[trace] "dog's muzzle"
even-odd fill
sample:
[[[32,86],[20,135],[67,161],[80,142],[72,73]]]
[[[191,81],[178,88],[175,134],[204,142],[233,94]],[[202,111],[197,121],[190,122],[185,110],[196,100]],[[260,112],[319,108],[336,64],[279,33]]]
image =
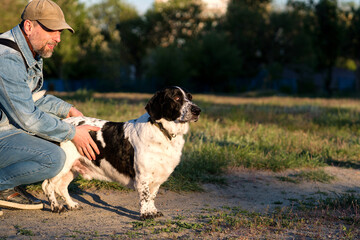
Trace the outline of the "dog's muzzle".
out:
[[[192,116],[192,120],[196,122],[197,121],[198,121],[199,116],[201,112],[201,110],[198,106],[194,105],[192,105],[191,107],[191,111],[193,118]]]

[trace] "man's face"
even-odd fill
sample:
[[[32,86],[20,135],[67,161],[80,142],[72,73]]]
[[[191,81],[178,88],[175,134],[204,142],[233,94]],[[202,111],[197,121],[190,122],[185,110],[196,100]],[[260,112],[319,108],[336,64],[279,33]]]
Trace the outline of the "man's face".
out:
[[[32,22],[33,26],[32,29],[31,34],[28,35],[30,42],[35,52],[44,58],[48,58],[52,56],[54,49],[61,40],[60,39],[61,31],[53,31],[49,30],[42,26],[37,22],[33,21],[35,22]]]

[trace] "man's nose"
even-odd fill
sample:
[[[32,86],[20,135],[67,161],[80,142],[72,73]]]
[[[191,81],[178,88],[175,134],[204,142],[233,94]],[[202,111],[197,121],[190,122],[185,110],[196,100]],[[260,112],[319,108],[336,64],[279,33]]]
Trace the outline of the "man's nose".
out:
[[[61,31],[55,31],[53,36],[53,40],[57,42],[58,44],[61,40]]]

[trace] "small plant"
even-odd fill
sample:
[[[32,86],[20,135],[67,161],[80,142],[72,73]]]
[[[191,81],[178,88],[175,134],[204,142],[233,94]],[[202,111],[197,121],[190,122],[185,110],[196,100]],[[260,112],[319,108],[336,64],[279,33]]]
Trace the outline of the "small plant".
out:
[[[17,231],[18,236],[19,235],[30,236],[35,236],[33,232],[30,230],[24,229],[20,226],[19,225],[15,225],[14,227]]]
[[[301,171],[297,176],[299,178],[306,181],[313,181],[325,183],[330,183],[333,179],[334,181],[335,177],[326,173],[325,171],[320,169],[320,170],[305,171]]]
[[[298,184],[303,181],[312,181],[326,183],[330,183],[333,179],[334,181],[335,177],[326,173],[324,170],[320,169],[320,170],[301,171],[301,172],[297,174],[293,174],[288,176],[277,176],[276,178],[281,181],[294,183],[297,184]]]

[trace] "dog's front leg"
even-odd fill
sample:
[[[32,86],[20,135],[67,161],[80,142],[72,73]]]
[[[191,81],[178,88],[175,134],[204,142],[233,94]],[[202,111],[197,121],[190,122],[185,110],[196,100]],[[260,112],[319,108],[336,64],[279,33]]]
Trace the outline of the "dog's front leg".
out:
[[[46,179],[42,184],[42,188],[45,194],[49,201],[51,207],[51,211],[53,212],[57,212],[59,213],[63,211],[64,209],[63,205],[59,204],[56,198],[55,191],[55,187],[52,181],[52,179]]]
[[[143,179],[144,180],[141,180],[136,183],[136,187],[139,195],[140,201],[140,220],[152,219],[158,217],[163,216],[162,212],[158,212],[155,206],[154,201],[158,188],[153,190],[155,190],[155,192],[150,190],[149,183],[148,181]]]
[[[78,175],[77,172],[73,171],[70,171],[66,174],[59,180],[58,185],[58,193],[66,202],[69,210],[71,210],[82,209],[82,208],[78,203],[73,201],[68,192],[68,186],[74,178]]]

